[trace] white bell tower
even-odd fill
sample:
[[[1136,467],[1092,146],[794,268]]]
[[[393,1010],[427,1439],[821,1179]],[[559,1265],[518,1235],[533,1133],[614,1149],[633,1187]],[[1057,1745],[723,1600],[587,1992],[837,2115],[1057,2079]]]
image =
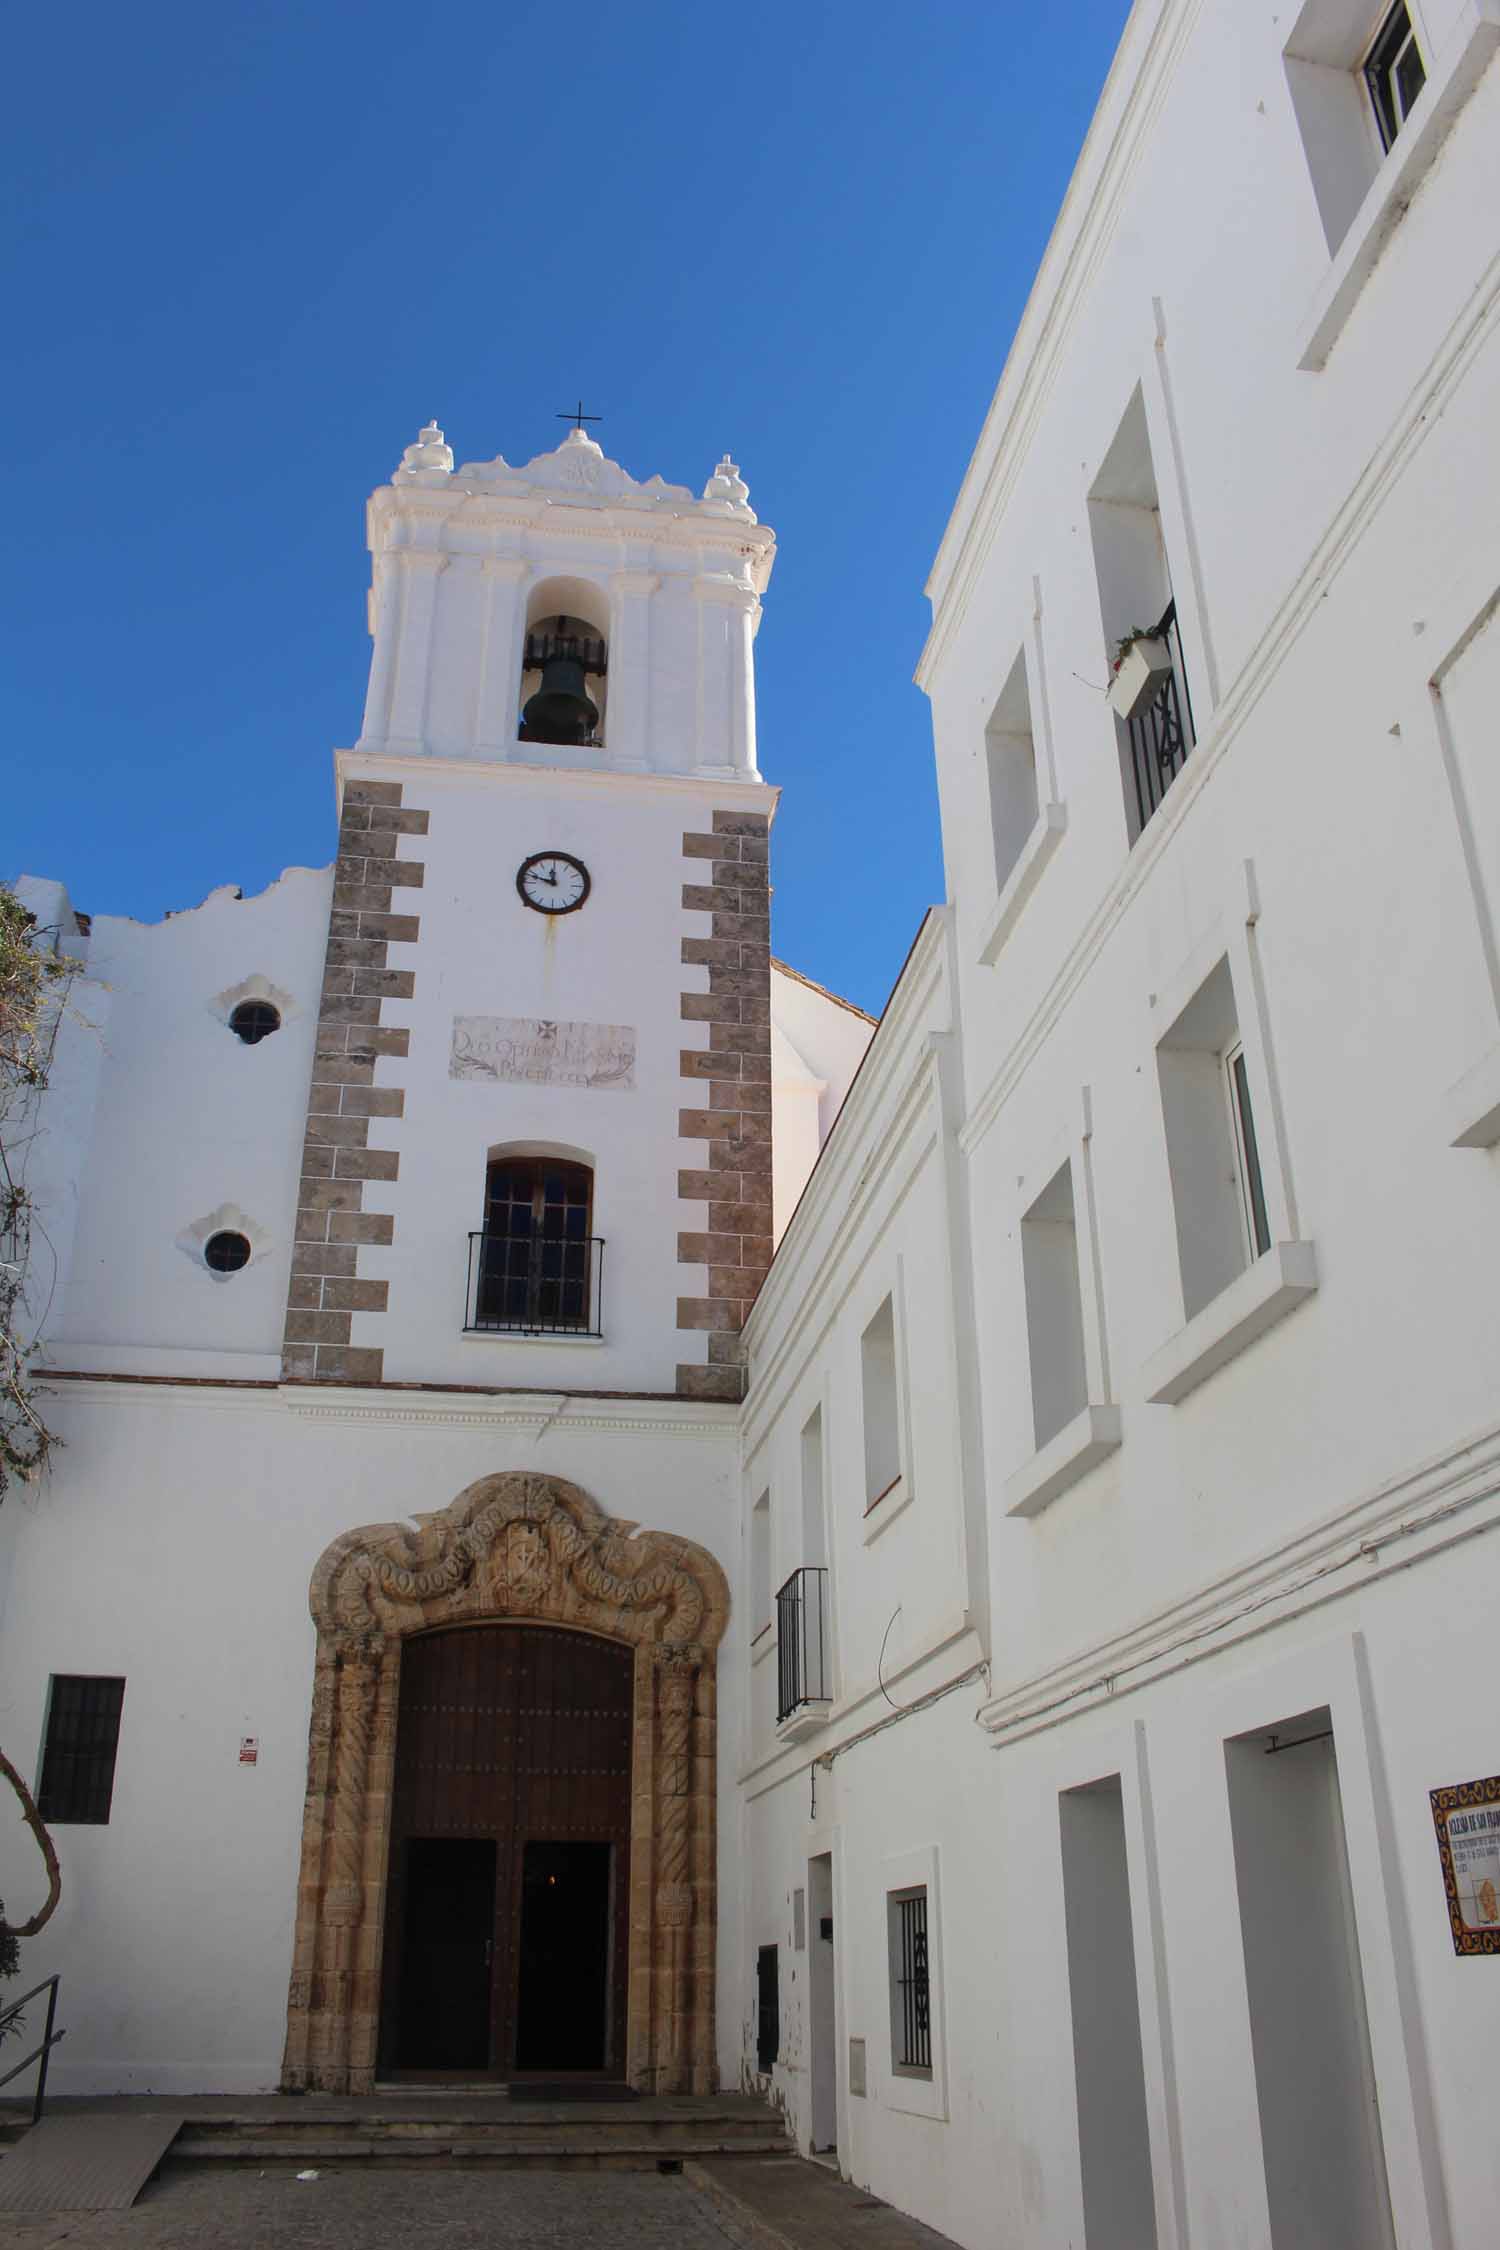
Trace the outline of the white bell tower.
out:
[[[744,1387],[740,1332],[773,1251],[768,837],[776,796],[757,771],[752,649],[775,546],[727,456],[702,491],[631,477],[581,428],[518,470],[499,459],[458,468],[440,429],[430,424],[369,503],[371,672],[360,740],[337,755],[341,824],[282,1363],[286,1380],[645,1394],[708,1403],[737,1401]]]
[[[686,487],[632,479],[579,425],[556,450],[513,469],[502,458],[458,467],[440,429],[430,423],[368,506],[369,543],[374,560],[369,616],[374,648],[360,749],[508,761],[575,764],[593,770],[757,779],[752,645],[774,556],[774,536],[750,510],[746,485],[726,455],[697,500]],[[607,651],[599,725],[590,743],[550,747],[520,740],[528,639],[558,618],[576,622]]]

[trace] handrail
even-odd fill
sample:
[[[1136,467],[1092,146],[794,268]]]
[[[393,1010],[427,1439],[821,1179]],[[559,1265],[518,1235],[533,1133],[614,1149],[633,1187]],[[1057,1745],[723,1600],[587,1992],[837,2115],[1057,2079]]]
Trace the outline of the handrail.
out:
[[[529,1336],[602,1336],[604,1238],[535,1233],[514,1237],[491,1229],[470,1232],[464,1327],[466,1332],[507,1332]]]
[[[831,1702],[831,1671],[825,1603],[828,1572],[826,1566],[804,1566],[792,1572],[776,1595],[778,1654],[778,1727],[803,1706]]]
[[[61,1973],[55,1973],[15,2001],[8,2004],[0,2014],[0,2035],[11,2024],[26,2006],[44,1990],[49,1991],[45,2030],[41,2043],[0,2078],[0,2088],[7,2084],[40,2058],[40,2065],[30,2124],[37,2125],[42,2115],[50,2051],[66,2034],[66,2029],[55,2031],[54,2027]]]

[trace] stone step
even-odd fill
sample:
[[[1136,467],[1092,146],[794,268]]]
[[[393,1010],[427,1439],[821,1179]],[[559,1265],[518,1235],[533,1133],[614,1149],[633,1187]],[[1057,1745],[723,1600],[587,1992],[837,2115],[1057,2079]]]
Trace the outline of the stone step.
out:
[[[638,2115],[629,2110],[552,2114],[522,2111],[414,2116],[312,2112],[290,2118],[230,2110],[190,2116],[182,2126],[180,2141],[184,2147],[205,2139],[220,2143],[245,2139],[260,2144],[275,2143],[293,2152],[314,2142],[351,2139],[419,2148],[425,2143],[461,2140],[478,2144],[547,2143],[576,2139],[601,2146],[614,2142],[636,2146],[698,2146],[783,2141],[781,2121],[769,2112],[748,2115],[690,2116]]]
[[[543,2137],[477,2133],[471,2125],[461,2131],[412,2137],[353,2133],[290,2140],[281,2133],[181,2134],[168,2151],[164,2162],[180,2166],[322,2168],[378,2164],[423,2164],[481,2165],[488,2169],[675,2169],[700,2158],[744,2158],[788,2154],[786,2136],[774,2133],[716,2139],[693,2136],[675,2140],[607,2135],[585,2127]]]

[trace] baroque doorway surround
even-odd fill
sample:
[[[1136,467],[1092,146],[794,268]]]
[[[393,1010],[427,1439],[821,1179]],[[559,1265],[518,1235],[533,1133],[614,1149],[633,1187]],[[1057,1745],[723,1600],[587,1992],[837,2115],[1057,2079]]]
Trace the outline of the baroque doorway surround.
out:
[[[328,1547],[313,1573],[309,1600],[317,1636],[300,1879],[282,2084],[285,2091],[370,2092],[375,2079],[402,1645],[409,1636],[443,1626],[514,1618],[578,1626],[634,1647],[634,1669],[626,2079],[642,2092],[713,2092],[717,2079],[714,2018],[715,1940],[716,1651],[729,1616],[728,1586],[714,1557],[693,1542],[609,1517],[579,1486],[554,1478],[512,1471],[477,1480],[438,1514],[345,1532]]]

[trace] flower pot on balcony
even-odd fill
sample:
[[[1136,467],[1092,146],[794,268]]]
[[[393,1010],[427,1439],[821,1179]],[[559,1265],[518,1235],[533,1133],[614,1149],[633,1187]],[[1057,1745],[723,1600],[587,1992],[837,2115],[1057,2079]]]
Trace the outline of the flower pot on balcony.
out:
[[[1171,673],[1172,663],[1166,640],[1143,635],[1131,641],[1117,660],[1107,692],[1107,699],[1117,715],[1128,723],[1150,702],[1157,692],[1163,679]]]

